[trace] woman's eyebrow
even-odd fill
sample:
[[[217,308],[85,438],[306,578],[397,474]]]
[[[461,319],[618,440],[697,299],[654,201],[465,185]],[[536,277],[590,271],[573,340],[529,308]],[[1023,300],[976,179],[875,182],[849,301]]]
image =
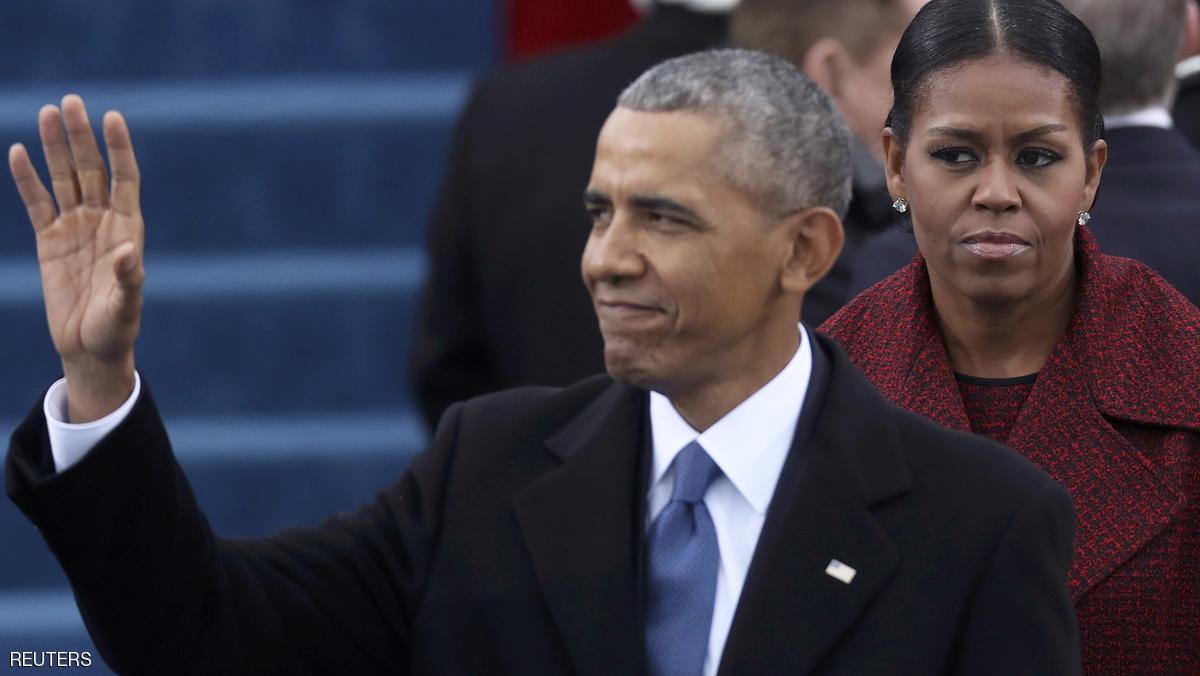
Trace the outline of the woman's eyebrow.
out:
[[[1054,133],[1069,131],[1069,128],[1065,125],[1057,123],[1053,123],[1040,126],[1014,135],[1009,138],[1014,142],[1024,142],[1039,137]]]
[[[1070,130],[1068,126],[1058,123],[1052,123],[1043,125],[1021,132],[1014,134],[1009,137],[1010,142],[1019,143],[1046,135]],[[938,126],[929,130],[932,135],[943,136],[961,139],[968,142],[981,143],[986,139],[986,135],[978,131],[959,128]]]

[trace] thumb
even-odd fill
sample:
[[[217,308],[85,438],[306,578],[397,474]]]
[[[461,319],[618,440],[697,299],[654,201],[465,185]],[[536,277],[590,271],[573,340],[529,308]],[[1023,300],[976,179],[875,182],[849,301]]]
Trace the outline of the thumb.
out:
[[[113,258],[114,274],[117,284],[114,294],[116,303],[115,314],[120,322],[131,323],[137,320],[141,307],[141,288],[145,278],[145,272],[134,243],[128,242],[118,248]]]

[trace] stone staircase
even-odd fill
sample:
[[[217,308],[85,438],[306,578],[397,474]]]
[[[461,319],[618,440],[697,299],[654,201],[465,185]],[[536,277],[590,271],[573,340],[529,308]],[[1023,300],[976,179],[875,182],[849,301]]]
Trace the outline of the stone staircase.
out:
[[[257,536],[353,507],[396,476],[428,439],[406,393],[406,352],[416,298],[426,269],[422,234],[454,123],[472,77],[496,61],[496,9],[480,0],[362,0],[352,3],[210,0],[95,2],[79,0],[0,4],[0,140],[25,142],[41,166],[35,119],[38,107],[73,91],[84,96],[96,127],[104,109],[119,108],[129,121],[143,175],[143,209],[147,225],[145,308],[138,354],[140,372],[153,389],[177,452],[216,531],[227,536]],[[94,664],[80,673],[105,673],[78,615],[64,576],[35,530],[7,499],[0,503],[0,651],[11,651],[91,650]],[[10,431],[60,372],[45,326],[32,234],[10,180],[0,196],[0,306],[3,351],[0,428]]]

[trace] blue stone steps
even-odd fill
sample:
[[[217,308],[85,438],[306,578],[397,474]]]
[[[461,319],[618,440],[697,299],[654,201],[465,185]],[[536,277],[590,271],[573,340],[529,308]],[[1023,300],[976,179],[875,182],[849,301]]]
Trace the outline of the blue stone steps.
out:
[[[415,299],[425,271],[423,232],[458,112],[473,76],[496,61],[498,13],[493,0],[363,0],[347,4],[306,0],[128,0],[117,4],[82,0],[46,0],[36,3],[0,3],[0,24],[10,29],[0,48],[0,142],[25,142],[39,167],[43,163],[35,135],[37,109],[71,91],[85,96],[96,127],[104,110],[118,108],[129,119],[143,174],[143,208],[147,222],[147,287],[139,363],[167,421],[174,447],[216,532],[230,537],[262,535],[354,507],[397,477],[428,437],[408,401],[405,361]],[[109,674],[88,638],[60,569],[37,532],[10,501],[0,501],[0,647],[6,651],[91,650],[94,664],[85,673]],[[0,194],[0,343],[7,356],[0,368],[0,428],[7,434],[60,371],[43,316],[32,234],[7,175]]]
[[[114,674],[103,662],[87,633],[69,589],[62,588],[44,591],[0,592],[0,662],[5,668],[5,673],[53,673],[106,675]],[[90,667],[41,667],[13,666],[13,652],[29,652],[38,653],[52,651],[88,653]],[[23,656],[32,664],[47,664],[48,656]]]
[[[378,78],[300,79],[229,82],[141,84],[103,83],[0,89],[0,139],[5,143],[24,142],[46,181],[41,149],[35,135],[38,108],[73,91],[85,96],[95,129],[105,109],[120,109],[129,122],[143,177],[142,204],[147,226],[147,251],[205,252],[420,244],[458,111],[465,98],[469,79],[460,73]],[[20,200],[5,169],[0,181],[0,214],[10,214],[0,232],[0,258],[31,254],[33,241]]]
[[[92,0],[42,0],[38,2],[0,2],[0,25],[6,26],[5,40],[0,41],[0,80],[35,81],[48,78],[107,78],[117,74],[130,78],[195,78],[213,75],[251,77],[270,74],[360,72],[391,72],[399,69],[482,68],[496,61],[499,18],[491,0],[357,0],[348,3],[311,0],[123,0],[119,2],[96,2]]]
[[[139,369],[148,380],[165,415],[276,413],[289,410],[345,411],[357,408],[398,407],[407,404],[407,351],[416,298],[425,267],[423,255],[413,248],[371,251],[333,251],[326,254],[304,253],[230,256],[218,258],[164,256],[148,261],[142,327],[137,350]],[[0,389],[0,409],[9,417],[22,414],[62,371],[48,334],[35,262],[0,264],[0,321],[10,353],[21,356],[4,364],[5,387]]]

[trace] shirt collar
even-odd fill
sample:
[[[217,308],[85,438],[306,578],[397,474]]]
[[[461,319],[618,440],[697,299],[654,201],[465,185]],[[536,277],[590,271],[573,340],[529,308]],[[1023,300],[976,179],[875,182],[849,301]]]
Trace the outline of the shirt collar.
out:
[[[1175,70],[1177,79],[1184,79],[1192,75],[1200,72],[1200,55],[1196,55],[1177,63]]]
[[[1155,106],[1125,114],[1104,116],[1105,128],[1112,128],[1130,127],[1134,126],[1153,127],[1168,129],[1173,128],[1173,122],[1169,111],[1165,107]]]
[[[631,0],[631,4],[640,12],[645,13],[655,4],[666,4],[679,5],[696,12],[711,14],[726,14],[732,12],[737,5],[739,0],[656,0]]]
[[[691,442],[698,441],[742,496],[758,514],[765,514],[792,443],[810,379],[812,367],[812,346],[806,330],[800,327],[800,344],[794,356],[779,374],[701,434],[686,422],[666,397],[656,392],[650,392],[650,414],[653,450],[653,463],[650,490],[662,480],[676,455]]]

